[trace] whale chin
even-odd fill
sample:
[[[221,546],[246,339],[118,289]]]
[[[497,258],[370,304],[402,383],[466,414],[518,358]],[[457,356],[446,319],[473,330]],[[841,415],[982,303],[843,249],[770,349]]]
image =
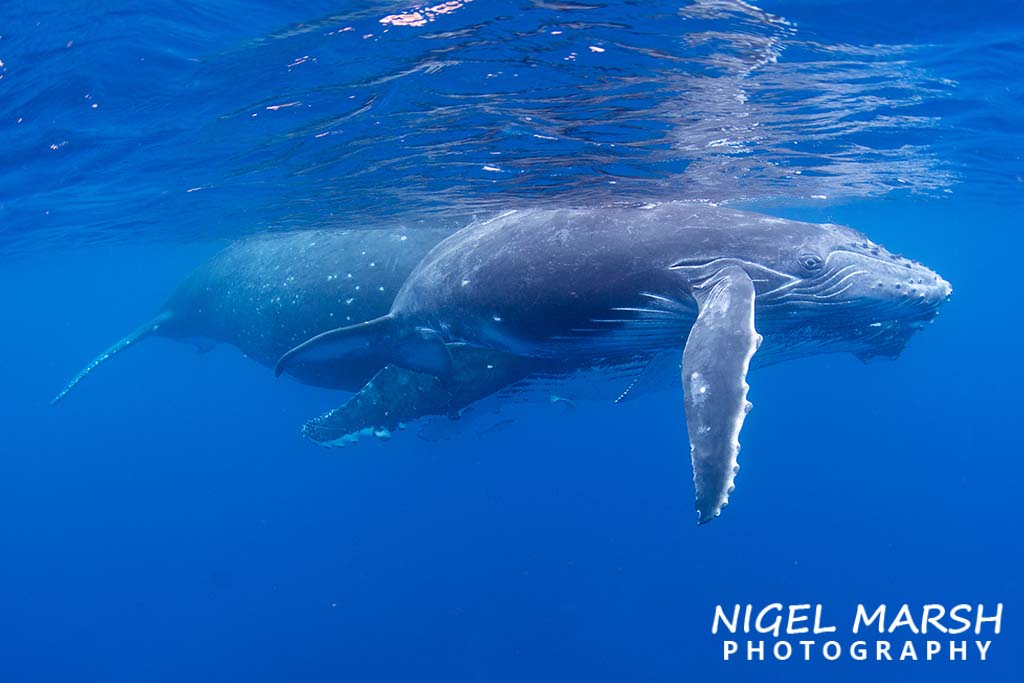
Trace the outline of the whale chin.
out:
[[[906,347],[911,338],[919,331],[925,328],[936,316],[932,315],[925,319],[908,321],[902,320],[871,323],[868,328],[868,332],[862,340],[862,347],[853,352],[856,357],[865,363],[877,358],[883,358],[891,360],[897,359]]]
[[[882,359],[890,361],[896,361],[906,347],[907,339],[900,343],[894,343],[890,346],[885,348],[877,348],[854,352],[853,355],[864,363],[868,363],[876,359]]]

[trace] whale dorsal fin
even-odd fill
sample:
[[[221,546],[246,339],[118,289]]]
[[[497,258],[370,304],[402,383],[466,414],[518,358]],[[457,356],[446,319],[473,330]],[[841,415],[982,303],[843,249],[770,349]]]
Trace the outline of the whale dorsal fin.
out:
[[[746,376],[750,361],[761,341],[754,325],[755,288],[751,279],[741,267],[731,265],[723,268],[692,289],[699,308],[698,316],[688,336],[682,357],[682,378],[687,427],[690,443],[699,523],[706,523],[718,515],[727,502],[738,467],[739,433],[750,406],[746,399],[748,387]]]

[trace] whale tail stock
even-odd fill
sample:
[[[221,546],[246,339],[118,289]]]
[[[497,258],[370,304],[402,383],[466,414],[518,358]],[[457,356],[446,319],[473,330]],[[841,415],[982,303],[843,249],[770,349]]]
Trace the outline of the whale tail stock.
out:
[[[174,316],[171,312],[165,311],[130,332],[94,358],[91,362],[78,373],[71,380],[51,401],[51,405],[58,403],[90,373],[97,367],[133,344],[147,337],[155,332]]]
[[[328,331],[313,337],[290,350],[281,357],[275,367],[275,375],[279,376],[294,366],[309,362],[320,362],[328,360],[343,360],[365,364],[380,368],[392,363],[405,369],[432,375],[446,382],[452,372],[451,356],[441,336],[431,329],[422,327],[409,328],[394,316],[389,314],[369,321]]]

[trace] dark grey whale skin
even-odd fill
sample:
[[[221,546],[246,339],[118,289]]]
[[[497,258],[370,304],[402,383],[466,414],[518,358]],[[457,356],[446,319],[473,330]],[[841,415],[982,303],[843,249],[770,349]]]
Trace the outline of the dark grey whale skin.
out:
[[[400,286],[422,257],[452,231],[439,228],[393,228],[368,230],[319,230],[261,235],[236,241],[201,265],[178,286],[157,315],[101,353],[60,392],[53,402],[59,401],[93,369],[126,348],[147,337],[157,336],[202,344],[223,343],[237,347],[243,354],[264,366],[272,366],[283,353],[318,332],[375,318],[387,313]],[[378,371],[379,365],[327,361],[297,364],[288,373],[304,384],[356,392]]]
[[[285,354],[275,368],[285,372],[300,364],[344,358],[360,366],[377,362],[382,372],[347,405],[311,425],[323,441],[344,444],[357,435],[347,430],[364,422],[372,406],[386,415],[408,405],[409,375],[386,376],[395,365],[426,377],[426,394],[436,394],[446,386],[464,387],[479,362],[461,363],[467,350],[535,362],[558,362],[575,369],[628,356],[671,357],[682,384],[699,523],[716,518],[728,502],[738,468],[739,434],[750,405],[746,376],[751,366],[822,353],[851,352],[862,358],[897,355],[916,330],[933,319],[952,292],[949,283],[925,266],[888,251],[854,229],[829,223],[813,224],[697,203],[673,202],[635,207],[515,210],[469,225],[430,250],[406,281],[385,317],[324,332]]]
[[[164,307],[174,316],[158,330],[162,336],[184,338],[201,337],[236,346],[247,356],[264,366],[272,366],[285,351],[312,335],[340,324],[353,324],[386,313],[406,277],[425,254],[449,233],[443,230],[414,228],[378,230],[321,230],[255,237],[234,243],[194,271],[174,292]],[[320,387],[356,391],[370,379],[377,369],[339,363],[314,363],[298,367],[288,374],[305,383]]]

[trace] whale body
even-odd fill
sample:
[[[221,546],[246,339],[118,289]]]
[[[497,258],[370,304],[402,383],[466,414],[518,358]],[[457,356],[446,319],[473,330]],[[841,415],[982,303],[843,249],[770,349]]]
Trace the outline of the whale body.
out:
[[[646,207],[512,211],[455,232],[433,229],[322,230],[253,237],[235,243],[198,268],[175,291],[158,314],[99,355],[53,399],[59,401],[98,365],[148,336],[234,345],[250,358],[313,385],[356,393],[340,407],[305,424],[304,435],[323,445],[343,445],[366,433],[380,435],[426,416],[456,416],[485,398],[582,379],[587,386],[611,377],[619,401],[681,379],[700,523],[716,517],[727,502],[738,467],[739,433],[748,410],[746,375],[750,368],[817,353],[850,352],[863,359],[898,355],[911,336],[935,315],[952,290],[947,282],[925,266],[890,253],[850,227],[806,223],[698,204],[672,203]],[[564,397],[544,392],[552,405],[572,406]]]
[[[333,327],[369,320],[387,312],[397,291],[422,257],[452,231],[439,228],[393,228],[366,230],[317,230],[255,236],[237,241],[203,263],[176,288],[157,315],[105,350],[71,380],[52,402],[59,402],[91,371],[121,351],[152,335],[195,343],[203,347],[220,342],[237,347],[243,354],[264,366],[272,366],[285,351],[313,335]],[[379,368],[331,361],[297,364],[289,374],[301,382],[326,388],[357,391]]]
[[[276,366],[279,373],[309,363],[348,362],[363,368],[376,365],[382,372],[349,404],[361,420],[372,405],[381,414],[392,412],[414,391],[421,391],[436,408],[445,392],[458,391],[470,370],[485,375],[479,359],[507,358],[510,364],[557,364],[555,372],[646,360],[655,373],[671,368],[682,383],[699,522],[711,521],[727,503],[738,467],[739,433],[749,409],[746,375],[751,367],[819,353],[850,352],[862,358],[898,355],[910,337],[936,314],[951,292],[950,284],[924,265],[891,253],[852,228],[831,224],[813,224],[701,204],[670,203],[643,207],[512,211],[471,225],[445,239],[428,253],[399,290],[387,316],[321,333],[286,353]],[[345,407],[328,418],[345,424]]]

